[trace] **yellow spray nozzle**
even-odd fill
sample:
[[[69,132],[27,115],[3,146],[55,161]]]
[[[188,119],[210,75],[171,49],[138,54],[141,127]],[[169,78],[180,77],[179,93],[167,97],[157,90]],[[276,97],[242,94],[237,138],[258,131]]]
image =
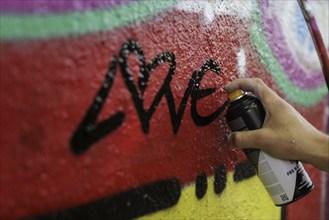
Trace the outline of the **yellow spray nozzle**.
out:
[[[228,95],[230,102],[232,102],[238,99],[244,95],[244,91],[240,89],[238,89],[234,91],[228,94]]]

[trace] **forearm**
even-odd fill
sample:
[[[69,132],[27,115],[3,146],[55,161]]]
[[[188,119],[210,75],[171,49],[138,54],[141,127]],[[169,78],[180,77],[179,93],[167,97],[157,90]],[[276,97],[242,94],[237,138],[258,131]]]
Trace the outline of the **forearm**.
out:
[[[308,145],[309,148],[305,154],[304,157],[305,162],[309,163],[322,170],[329,172],[329,136],[326,135],[318,131],[317,131],[310,140],[309,147]]]

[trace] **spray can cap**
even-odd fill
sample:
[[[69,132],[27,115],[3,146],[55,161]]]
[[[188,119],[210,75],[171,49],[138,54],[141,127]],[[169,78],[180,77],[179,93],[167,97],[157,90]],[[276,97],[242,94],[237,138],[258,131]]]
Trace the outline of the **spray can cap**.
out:
[[[244,91],[240,89],[238,89],[228,94],[229,99],[230,103],[231,103],[240,98],[244,95]]]

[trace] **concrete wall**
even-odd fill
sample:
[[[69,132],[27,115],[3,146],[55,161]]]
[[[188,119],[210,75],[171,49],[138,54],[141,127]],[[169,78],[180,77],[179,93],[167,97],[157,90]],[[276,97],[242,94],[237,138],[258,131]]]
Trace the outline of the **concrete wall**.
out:
[[[228,219],[320,219],[325,209],[325,175],[310,165],[305,166],[316,186],[310,195],[286,208],[275,207],[242,152],[227,143],[226,136],[229,131],[224,118],[227,98],[222,86],[239,77],[260,77],[295,107],[316,127],[323,130],[325,125],[326,89],[319,62],[305,23],[296,1],[209,1],[197,0],[171,1],[130,0],[96,1],[70,0],[48,1],[36,0],[20,1],[1,0],[1,29],[0,166],[0,217],[4,219],[26,217],[61,219],[124,219],[141,217],[145,219],[165,218]],[[311,2],[328,47],[328,1]]]

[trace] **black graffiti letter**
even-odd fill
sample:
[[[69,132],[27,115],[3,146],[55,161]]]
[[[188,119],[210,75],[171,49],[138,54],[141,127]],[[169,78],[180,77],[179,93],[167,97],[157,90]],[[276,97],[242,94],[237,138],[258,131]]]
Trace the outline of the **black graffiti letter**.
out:
[[[90,107],[74,133],[71,140],[71,148],[74,153],[79,154],[83,153],[85,151],[102,138],[121,126],[124,120],[125,116],[123,112],[118,112],[112,116],[107,118],[107,119],[96,124],[96,120],[106,99],[111,88],[113,83],[116,70],[117,58],[113,57],[108,70],[105,76],[103,83]]]
[[[210,95],[216,91],[216,89],[214,88],[210,88],[201,90],[200,91],[199,86],[203,78],[203,77],[207,71],[211,70],[217,74],[218,76],[220,73],[220,68],[218,64],[215,61],[211,60],[207,60],[202,66],[200,70],[197,75],[194,88],[191,95],[191,115],[196,125],[201,126],[205,126],[209,124],[219,116],[224,110],[227,104],[226,102],[222,105],[214,112],[211,114],[207,116],[201,116],[197,111],[197,100]]]
[[[170,114],[171,122],[172,122],[173,130],[173,131],[175,135],[178,131],[180,127],[182,118],[187,104],[188,99],[195,85],[195,82],[197,77],[197,73],[195,70],[192,75],[184,94],[178,109],[177,113],[176,114],[176,110],[174,98],[169,83],[167,86],[166,93],[166,97]]]
[[[150,125],[149,123],[151,118],[162,98],[165,94],[167,89],[170,89],[169,85],[172,79],[175,72],[175,55],[170,52],[165,52],[160,54],[149,63],[151,64],[146,64],[143,50],[137,42],[133,40],[128,40],[122,47],[119,60],[121,71],[127,87],[130,93],[142,125],[142,129],[144,133],[148,133]],[[154,71],[155,68],[165,62],[169,62],[169,68],[168,73],[165,79],[163,84],[158,92],[155,97],[148,110],[144,109],[144,92],[147,86],[150,74]],[[133,80],[133,76],[130,69],[128,65],[128,56],[133,52],[138,58],[140,73],[139,71],[138,84],[138,88],[141,94],[139,96],[137,88]]]

